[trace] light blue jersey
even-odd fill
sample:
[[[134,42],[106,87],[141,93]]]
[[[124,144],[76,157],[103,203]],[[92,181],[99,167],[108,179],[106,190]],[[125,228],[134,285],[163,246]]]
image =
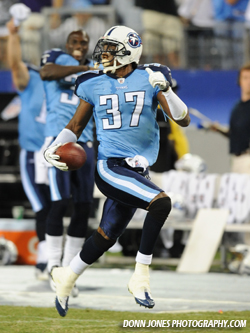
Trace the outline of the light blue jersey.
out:
[[[32,152],[40,150],[40,149],[44,142],[45,123],[46,117],[45,94],[44,95],[43,83],[40,77],[38,68],[36,68],[33,66],[27,66],[29,73],[30,78],[27,87],[22,91],[17,91],[21,99],[21,110],[18,119],[19,143],[22,149]]]
[[[59,80],[44,81],[44,87],[46,95],[47,111],[46,126],[45,135],[56,137],[60,132],[68,123],[74,114],[79,103],[79,98],[74,93],[74,88],[75,80],[80,73],[71,75]],[[42,58],[42,66],[48,63],[53,63],[65,66],[78,66],[79,62],[70,55],[59,49],[54,49],[45,52]],[[82,134],[81,135],[78,140],[82,142],[93,141],[93,119],[91,118]],[[93,66],[93,62],[89,61],[86,65]]]
[[[133,157],[136,155],[142,155],[149,161],[149,165],[153,165],[157,158],[159,147],[159,128],[156,119],[156,113],[158,102],[156,97],[159,91],[158,87],[153,88],[148,80],[149,75],[145,69],[148,66],[154,71],[161,71],[165,76],[167,80],[171,83],[171,74],[168,67],[155,64],[140,66],[123,78],[118,78],[112,74],[104,74],[103,71],[90,71],[83,74],[77,79],[75,92],[77,96],[94,106],[93,111],[96,124],[97,139],[100,143],[98,149],[98,159],[119,158]]]

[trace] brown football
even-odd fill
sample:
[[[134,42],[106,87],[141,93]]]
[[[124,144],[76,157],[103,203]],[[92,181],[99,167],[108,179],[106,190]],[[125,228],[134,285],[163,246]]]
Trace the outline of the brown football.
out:
[[[68,142],[59,147],[56,151],[55,154],[60,156],[60,157],[59,161],[67,164],[68,168],[69,171],[76,170],[82,167],[85,163],[87,159],[87,156],[85,151],[83,147],[76,143],[70,142]]]

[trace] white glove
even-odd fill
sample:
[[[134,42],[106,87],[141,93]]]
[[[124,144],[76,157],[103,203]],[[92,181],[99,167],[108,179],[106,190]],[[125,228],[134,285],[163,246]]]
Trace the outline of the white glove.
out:
[[[159,89],[165,91],[169,88],[170,84],[169,83],[164,76],[160,71],[155,72],[150,69],[151,68],[146,68],[147,73],[148,71],[149,77],[149,81],[151,85],[152,85],[154,89],[157,84],[159,88]]]
[[[63,144],[59,143],[53,146],[48,147],[44,152],[44,156],[45,160],[54,166],[63,171],[68,171],[68,167],[66,163],[61,162],[57,161],[60,159],[60,156],[53,153]]]
[[[14,19],[14,22],[15,26],[19,26],[21,22],[27,19],[31,12],[30,8],[25,5],[21,3],[17,3],[17,4],[12,5],[9,10],[9,12]]]
[[[144,172],[148,168],[149,164],[148,160],[143,156],[139,155],[137,155],[132,158],[125,158],[125,160],[129,166],[131,166],[133,168],[142,168]]]

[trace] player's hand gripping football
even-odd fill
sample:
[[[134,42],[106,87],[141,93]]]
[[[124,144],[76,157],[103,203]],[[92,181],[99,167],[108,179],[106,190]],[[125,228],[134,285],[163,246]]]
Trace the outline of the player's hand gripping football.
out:
[[[148,71],[149,77],[149,81],[151,85],[152,85],[154,89],[157,84],[159,88],[159,89],[163,91],[167,91],[170,85],[169,83],[161,72],[159,71],[154,72],[154,71],[149,68],[146,68],[147,73]]]
[[[58,148],[62,145],[61,143],[57,144],[58,145],[48,147],[44,152],[44,156],[45,160],[54,166],[63,171],[68,171],[68,167],[66,163],[61,162],[57,161],[61,158],[59,157],[61,156],[54,154]]]

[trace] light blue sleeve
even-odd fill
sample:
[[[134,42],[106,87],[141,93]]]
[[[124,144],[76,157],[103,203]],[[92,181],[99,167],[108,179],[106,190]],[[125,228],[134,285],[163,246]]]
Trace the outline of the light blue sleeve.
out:
[[[94,106],[94,102],[92,93],[90,93],[94,90],[91,88],[90,81],[85,81],[79,84],[77,83],[78,79],[76,82],[76,86],[75,93],[79,98],[85,101],[93,106]]]
[[[55,62],[55,63],[59,65],[70,66],[79,66],[79,62],[71,56],[67,54],[62,54],[58,56]]]

